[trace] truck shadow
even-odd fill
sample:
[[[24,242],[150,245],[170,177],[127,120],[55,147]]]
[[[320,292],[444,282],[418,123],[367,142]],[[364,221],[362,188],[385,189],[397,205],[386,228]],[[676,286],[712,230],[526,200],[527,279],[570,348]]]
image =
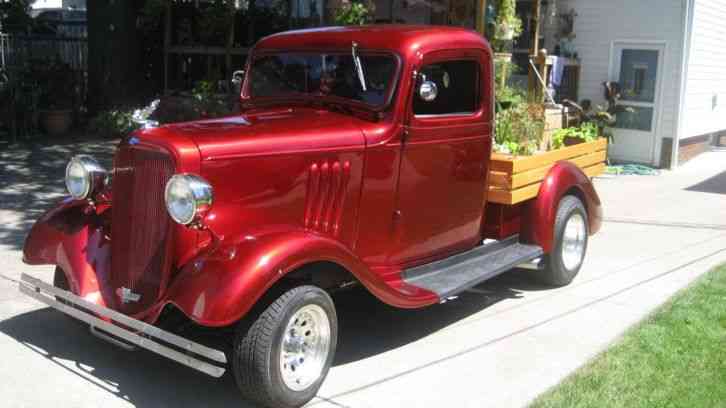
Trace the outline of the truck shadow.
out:
[[[85,326],[50,308],[45,308],[15,316],[0,323],[0,331],[54,364],[66,370],[69,375],[76,375],[101,389],[138,407],[172,406],[177,407],[232,407],[255,408],[253,404],[242,401],[229,371],[220,379],[212,378],[146,351],[128,352],[115,347],[93,337]],[[340,336],[334,365],[350,363],[400,347],[443,329],[506,299],[519,298],[522,293],[514,287],[525,286],[529,289],[528,278],[516,272],[490,281],[462,295],[455,301],[418,310],[397,309],[383,304],[362,288],[351,289],[335,296],[340,326]]]

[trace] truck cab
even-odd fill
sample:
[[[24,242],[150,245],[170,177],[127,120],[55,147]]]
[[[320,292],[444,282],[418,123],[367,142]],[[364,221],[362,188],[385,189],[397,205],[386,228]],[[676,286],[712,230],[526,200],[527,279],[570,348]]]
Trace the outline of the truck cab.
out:
[[[487,202],[494,123],[492,48],[478,33],[456,27],[394,26],[335,27],[280,33],[260,40],[249,56],[241,89],[241,112],[235,116],[142,129],[121,140],[109,171],[88,155],[74,156],[67,167],[66,182],[70,196],[38,220],[27,237],[23,254],[25,263],[57,265],[53,285],[24,273],[20,291],[87,323],[94,334],[118,345],[146,348],[208,374],[219,377],[230,367],[243,396],[270,407],[298,407],[311,400],[324,380],[336,351],[338,324],[331,292],[359,284],[385,303],[401,308],[419,308],[443,302],[460,292],[520,265],[536,269],[535,276],[550,286],[569,284],[582,266],[589,236],[600,228],[601,204],[587,175],[566,161],[552,167],[536,198],[514,206]],[[166,322],[176,314],[198,325],[235,331],[227,349],[217,349],[180,337]]]

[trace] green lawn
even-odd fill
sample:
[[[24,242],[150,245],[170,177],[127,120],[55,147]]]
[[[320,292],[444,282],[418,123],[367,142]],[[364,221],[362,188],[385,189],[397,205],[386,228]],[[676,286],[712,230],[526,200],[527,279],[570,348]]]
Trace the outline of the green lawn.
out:
[[[636,327],[628,331],[619,342],[534,402],[531,407],[694,407],[726,407],[726,264],[710,272],[693,285],[678,294],[668,303]]]

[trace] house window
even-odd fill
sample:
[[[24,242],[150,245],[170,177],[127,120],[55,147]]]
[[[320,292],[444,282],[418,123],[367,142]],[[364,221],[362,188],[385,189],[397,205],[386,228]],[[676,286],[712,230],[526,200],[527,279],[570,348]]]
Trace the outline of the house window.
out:
[[[423,68],[419,76],[419,84],[423,81],[430,81],[434,82],[438,91],[437,97],[432,101],[423,101],[416,92],[413,103],[413,111],[415,115],[472,114],[478,110],[479,100],[479,67],[477,62],[472,60],[460,60],[458,61],[449,61],[428,65]]]

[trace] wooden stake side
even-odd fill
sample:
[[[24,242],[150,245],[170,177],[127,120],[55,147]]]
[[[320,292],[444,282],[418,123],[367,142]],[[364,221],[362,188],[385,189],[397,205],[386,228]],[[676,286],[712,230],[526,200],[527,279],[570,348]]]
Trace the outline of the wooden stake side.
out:
[[[580,144],[533,156],[522,156],[516,157],[497,154],[493,154],[490,165],[489,188],[488,200],[492,202],[511,205],[536,197],[542,182],[553,165],[560,161],[566,160],[581,168],[590,178],[604,172],[607,155],[607,139],[598,139],[597,141]]]

